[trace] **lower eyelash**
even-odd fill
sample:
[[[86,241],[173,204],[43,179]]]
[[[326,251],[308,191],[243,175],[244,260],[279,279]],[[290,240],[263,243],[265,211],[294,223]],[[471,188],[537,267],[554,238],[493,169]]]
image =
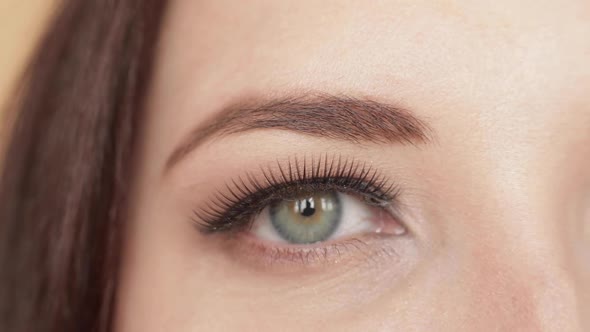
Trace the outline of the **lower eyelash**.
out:
[[[371,264],[380,262],[382,258],[399,258],[396,245],[390,241],[390,237],[383,234],[369,234],[362,237],[344,239],[340,241],[308,246],[271,246],[252,239],[247,235],[242,233],[235,235],[239,238],[230,237],[222,241],[225,245],[224,249],[240,262],[252,266],[265,268],[272,267],[284,272],[292,268],[299,270],[302,266],[310,268],[317,267],[324,267],[331,264],[343,264],[357,261]]]
[[[319,158],[309,157],[288,159],[260,168],[260,173],[246,173],[244,177],[230,180],[224,189],[214,194],[212,199],[202,208],[194,210],[193,221],[203,233],[214,233],[241,230],[250,226],[253,218],[271,203],[282,200],[294,199],[302,195],[325,191],[336,191],[358,196],[363,199],[366,203],[378,206],[386,206],[393,202],[399,195],[399,188],[389,181],[376,170],[366,163],[352,158],[345,158],[340,155],[323,154]]]

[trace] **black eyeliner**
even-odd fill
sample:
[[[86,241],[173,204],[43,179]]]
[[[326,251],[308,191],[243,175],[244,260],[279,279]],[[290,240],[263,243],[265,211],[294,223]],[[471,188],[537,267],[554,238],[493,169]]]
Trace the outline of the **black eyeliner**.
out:
[[[255,216],[259,214],[263,209],[274,202],[282,200],[296,199],[300,197],[318,192],[334,191],[354,195],[362,199],[370,205],[383,206],[395,201],[399,194],[399,188],[393,183],[389,181],[370,165],[353,158],[344,158],[340,155],[333,155],[323,154],[318,159],[303,157],[302,161],[296,157],[260,168],[260,173],[247,173],[231,180],[226,184],[225,189],[214,194],[212,199],[203,207],[194,210],[192,220],[201,232],[207,234],[242,230],[250,226]]]

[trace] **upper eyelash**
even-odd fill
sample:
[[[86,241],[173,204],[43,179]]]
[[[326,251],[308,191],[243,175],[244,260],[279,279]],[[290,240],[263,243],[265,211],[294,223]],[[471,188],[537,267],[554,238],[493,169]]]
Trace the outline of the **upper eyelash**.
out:
[[[323,191],[338,191],[361,196],[371,204],[384,205],[392,202],[399,196],[399,188],[393,183],[389,181],[376,170],[365,162],[361,162],[353,158],[344,158],[340,155],[331,155],[325,154],[317,158],[304,156],[302,160],[296,157],[287,159],[286,163],[277,160],[274,168],[270,165],[260,168],[260,173],[258,177],[251,173],[246,173],[245,177],[239,177],[226,184],[225,191],[218,191],[205,207],[193,211],[193,222],[205,233],[212,233],[240,229],[250,225],[254,216],[261,212],[267,205],[277,200],[292,199],[302,194]]]

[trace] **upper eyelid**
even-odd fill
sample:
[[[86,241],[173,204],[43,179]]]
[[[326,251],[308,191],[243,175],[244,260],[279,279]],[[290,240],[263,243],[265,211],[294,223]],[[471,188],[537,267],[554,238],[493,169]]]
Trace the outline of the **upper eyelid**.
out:
[[[368,183],[376,184],[384,189],[385,192],[393,192],[395,188],[393,184],[384,177],[379,170],[368,164],[367,162],[345,157],[340,154],[335,155],[323,154],[316,161],[313,156],[309,157],[308,156],[289,158],[285,161],[277,160],[274,164],[260,167],[261,178],[266,182],[265,187],[269,187],[291,183],[300,183],[303,181],[309,181],[319,178],[346,178],[359,181],[367,180]],[[237,184],[234,180],[231,185],[226,185],[226,189],[231,189],[237,185],[241,186],[242,188],[253,187],[258,190],[263,189],[258,181],[256,176],[251,173],[246,173],[247,184],[242,177],[237,177],[241,183]],[[272,178],[277,169],[281,175],[281,179]],[[288,177],[284,171],[284,163],[286,163],[289,169]],[[314,171],[312,174],[306,171],[310,168]]]
[[[325,187],[317,188],[315,189],[334,190],[338,190],[338,191],[350,194],[353,193],[370,196],[375,194],[373,193],[367,193],[363,192],[359,189],[353,185],[349,186],[342,186],[336,183],[332,184],[329,184]],[[267,198],[260,202],[260,206],[256,209],[248,210],[248,215],[257,213],[271,201],[278,198],[283,199],[291,199],[291,196],[284,196],[274,197],[273,195],[279,194],[275,191],[276,192],[271,192],[265,195],[269,195]],[[399,191],[392,192],[391,194],[389,189],[386,189],[381,192],[388,197],[372,197],[381,201],[386,201],[388,202],[395,199],[399,195]],[[196,216],[202,221],[195,223],[198,225],[205,226],[202,224],[213,224],[207,221],[199,215]],[[285,187],[291,187],[295,185],[290,183],[285,185]],[[258,191],[254,191],[251,195],[258,193]],[[383,204],[374,204],[378,206],[383,206]],[[306,185],[302,185],[301,188],[306,187]],[[225,200],[228,197],[223,196]],[[219,201],[216,205],[220,205]],[[232,207],[228,205],[228,208]],[[206,211],[200,211],[206,213]],[[233,226],[232,224],[227,226]]]
[[[226,193],[218,192],[205,208],[194,211],[195,215],[200,221],[195,224],[213,224],[219,221],[227,211],[241,204],[246,205],[251,203],[247,200],[256,199],[261,200],[268,199],[270,195],[277,195],[281,194],[286,198],[286,192],[279,193],[280,190],[286,190],[294,186],[307,186],[305,189],[315,189],[328,188],[337,189],[343,192],[356,193],[384,201],[393,201],[399,194],[399,187],[385,177],[376,169],[364,162],[351,158],[345,158],[341,155],[334,155],[324,154],[317,158],[304,156],[303,158],[289,158],[285,161],[277,160],[275,166],[266,168],[261,167],[261,174],[257,177],[250,173],[245,176],[232,179],[225,189]],[[280,172],[280,180],[275,174]],[[316,188],[306,188],[316,184]],[[265,201],[257,204],[269,203]],[[327,181],[322,183],[317,181]]]

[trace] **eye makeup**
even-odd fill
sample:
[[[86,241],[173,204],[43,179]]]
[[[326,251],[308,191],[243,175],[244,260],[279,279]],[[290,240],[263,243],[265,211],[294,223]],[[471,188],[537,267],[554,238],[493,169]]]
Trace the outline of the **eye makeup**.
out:
[[[191,221],[204,237],[222,245],[217,248],[250,267],[255,266],[289,266],[297,271],[302,266],[325,266],[329,263],[374,261],[379,257],[395,257],[397,252],[405,252],[403,241],[409,241],[408,232],[398,209],[401,188],[368,162],[338,154],[307,155],[276,160],[230,179],[192,212]]]
[[[381,208],[392,207],[400,193],[400,188],[367,163],[340,155],[333,155],[325,154],[317,158],[307,156],[290,158],[285,161],[277,160],[275,164],[260,167],[258,174],[248,173],[230,181],[224,189],[215,193],[205,206],[194,210],[192,220],[200,231],[206,234],[241,231],[251,227],[252,219],[265,208],[281,201],[291,201],[322,192],[338,192],[355,196],[368,205]]]

